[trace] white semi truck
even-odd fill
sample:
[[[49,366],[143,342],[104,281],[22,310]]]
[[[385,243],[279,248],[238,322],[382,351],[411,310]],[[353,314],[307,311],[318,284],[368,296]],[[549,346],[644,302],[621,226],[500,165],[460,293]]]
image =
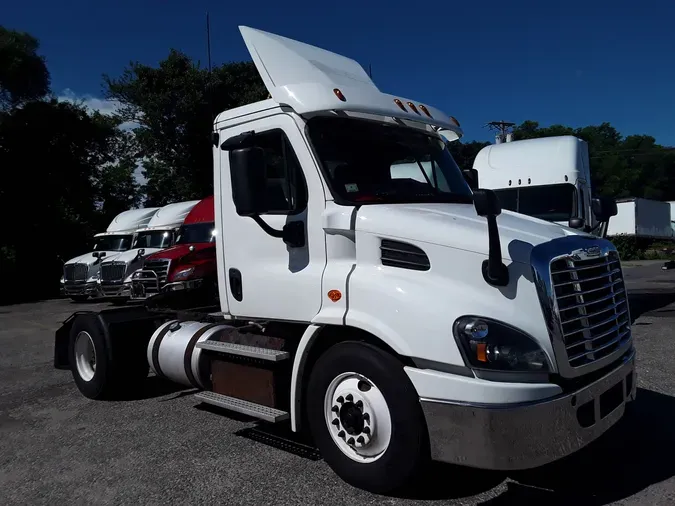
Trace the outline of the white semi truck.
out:
[[[71,259],[64,263],[64,271],[61,282],[65,294],[75,301],[83,301],[92,296],[100,295],[98,280],[100,272],[100,266],[103,259],[113,259],[122,252],[127,251],[131,246],[134,238],[134,234],[138,228],[145,227],[159,208],[144,208],[127,210],[117,215],[111,222],[106,231],[95,235],[92,251]]]
[[[636,397],[635,355],[626,293],[618,253],[609,241],[524,215],[500,211],[498,198],[490,190],[470,189],[438,133],[439,127],[462,135],[456,121],[428,104],[381,92],[358,63],[343,56],[273,34],[241,26],[241,35],[272,98],[219,113],[212,127],[216,229],[226,231],[216,239],[220,307],[171,311],[171,292],[150,297],[143,306],[73,314],[55,334],[55,367],[69,369],[80,392],[91,399],[121,396],[140,388],[150,369],[159,376],[200,390],[195,400],[310,433],[327,464],[348,483],[383,493],[409,484],[431,459],[482,468],[509,470],[536,467],[570,454],[597,438],[623,417],[626,404]],[[431,162],[431,178],[392,178],[392,168],[410,162]]]
[[[480,187],[495,190],[503,208],[601,236],[606,235],[607,223],[601,223],[595,216],[594,207],[599,205],[598,200],[592,198],[591,178],[587,142],[573,136],[556,136],[510,142],[486,146],[477,155],[472,166]],[[612,205],[610,200],[604,199],[603,206]]]
[[[130,247],[123,253],[113,258],[102,262],[100,276],[100,291],[107,298],[122,302],[131,297],[131,277],[134,272],[142,267],[145,256],[174,245],[176,233],[191,210],[199,201],[195,200],[169,204],[158,209],[144,228],[138,230]]]

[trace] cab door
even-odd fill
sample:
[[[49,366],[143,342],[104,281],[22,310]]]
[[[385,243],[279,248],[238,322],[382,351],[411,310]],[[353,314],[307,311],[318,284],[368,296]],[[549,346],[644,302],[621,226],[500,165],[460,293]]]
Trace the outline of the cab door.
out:
[[[252,129],[255,133],[255,144],[265,150],[268,200],[272,203],[271,211],[259,217],[270,227],[279,231],[288,223],[301,222],[305,232],[304,246],[291,247],[280,238],[271,236],[252,217],[238,216],[233,202],[228,151],[220,150],[220,180],[222,223],[223,229],[218,240],[222,241],[220,250],[224,256],[220,263],[226,267],[224,273],[229,311],[235,317],[264,318],[308,322],[319,312],[322,303],[321,282],[326,262],[325,236],[321,223],[321,216],[326,204],[323,184],[312,156],[295,121],[288,114],[280,114],[221,131],[220,142]]]

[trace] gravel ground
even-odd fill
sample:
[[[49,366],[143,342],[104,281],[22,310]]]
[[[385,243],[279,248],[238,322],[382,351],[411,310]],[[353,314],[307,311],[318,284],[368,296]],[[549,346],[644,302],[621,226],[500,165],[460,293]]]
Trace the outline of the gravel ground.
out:
[[[75,304],[63,299],[0,308],[0,504],[234,504],[238,505],[289,504],[481,504],[485,505],[518,504],[675,504],[675,368],[672,363],[675,307],[675,271],[661,271],[659,263],[626,266],[626,278],[629,287],[639,370],[638,399],[622,421],[592,445],[570,457],[537,470],[509,474],[475,471],[437,463],[432,469],[427,483],[404,497],[380,497],[350,487],[337,478],[323,461],[283,450],[245,437],[245,429],[256,426],[255,421],[201,407],[192,397],[193,391],[178,390],[152,377],[136,400],[120,402],[94,402],[79,395],[69,372],[56,370],[52,367],[54,329],[74,310],[101,307],[105,304]]]

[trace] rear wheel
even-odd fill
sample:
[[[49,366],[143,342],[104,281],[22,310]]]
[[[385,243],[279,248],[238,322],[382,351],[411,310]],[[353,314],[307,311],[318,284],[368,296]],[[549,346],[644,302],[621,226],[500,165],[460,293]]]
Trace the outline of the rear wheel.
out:
[[[393,356],[376,347],[361,342],[346,342],[335,345],[322,355],[313,367],[308,386],[306,406],[311,432],[318,447],[327,463],[342,479],[354,486],[377,493],[385,493],[404,488],[412,482],[429,461],[429,448],[427,430],[417,394],[404,371],[401,363]]]
[[[95,315],[83,315],[76,318],[71,329],[69,347],[69,356],[73,378],[80,392],[85,396],[92,399],[107,399],[121,397],[139,387],[141,382],[148,376],[149,368],[145,355],[134,348],[130,348],[127,344],[134,345],[133,340],[129,341],[128,336],[120,336],[116,339],[112,335],[108,341],[104,335],[102,327]]]

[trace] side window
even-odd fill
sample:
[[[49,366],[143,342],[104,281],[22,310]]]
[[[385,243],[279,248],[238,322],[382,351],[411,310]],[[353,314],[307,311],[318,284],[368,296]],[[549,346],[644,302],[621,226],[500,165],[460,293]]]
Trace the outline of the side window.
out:
[[[495,190],[500,202],[502,209],[509,210],[509,211],[518,212],[517,203],[518,190],[516,187],[512,189],[505,189]]]
[[[305,210],[307,203],[307,190],[305,178],[296,155],[285,133],[280,128],[256,134],[256,145],[264,149],[265,153],[267,173],[267,189],[270,206],[269,214],[295,214]]]

